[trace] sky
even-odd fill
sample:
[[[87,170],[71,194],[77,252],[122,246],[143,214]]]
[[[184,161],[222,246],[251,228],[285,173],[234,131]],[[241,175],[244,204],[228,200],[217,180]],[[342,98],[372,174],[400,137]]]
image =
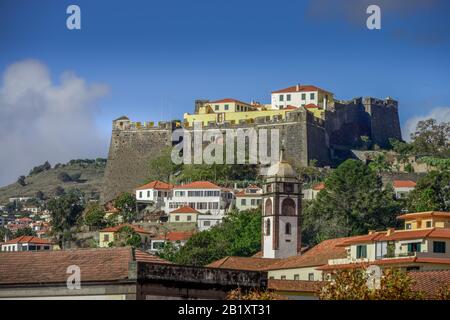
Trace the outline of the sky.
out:
[[[184,112],[193,112],[194,99],[218,99],[230,97],[245,101],[254,100],[269,104],[271,91],[297,84],[312,84],[334,92],[337,99],[349,99],[360,96],[393,97],[399,101],[400,117],[405,140],[419,120],[432,116],[450,122],[450,1],[442,0],[245,0],[194,0],[108,0],[0,0],[0,185],[12,182],[35,166],[47,160],[54,164],[76,158],[107,157],[112,120],[125,114],[135,121],[156,121],[182,118]],[[66,9],[71,3],[81,7],[81,30],[68,30],[66,26]],[[369,30],[366,26],[368,4],[378,4],[381,9],[381,30]]]

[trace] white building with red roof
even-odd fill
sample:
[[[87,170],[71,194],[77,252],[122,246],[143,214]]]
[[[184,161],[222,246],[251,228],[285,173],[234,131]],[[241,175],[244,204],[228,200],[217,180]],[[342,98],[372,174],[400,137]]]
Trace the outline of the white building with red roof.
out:
[[[323,89],[317,87],[313,85],[303,85],[297,84],[297,85],[282,89],[278,90],[272,92],[271,97],[272,109],[285,109],[289,105],[297,107],[304,107],[308,105],[314,105],[321,109],[326,110],[328,105],[330,105],[333,101],[333,93],[327,91]]]
[[[242,189],[235,192],[236,202],[236,208],[240,211],[248,210],[251,209],[255,209],[261,206],[262,202],[262,189],[258,186],[254,185],[250,185],[246,188]]]
[[[172,196],[172,190],[174,186],[168,183],[160,181],[153,181],[141,186],[136,189],[136,200],[141,203],[154,203],[157,208],[164,210],[165,206],[166,199]]]
[[[1,251],[6,252],[28,251],[51,250],[53,249],[53,245],[50,241],[36,237],[32,236],[22,236],[2,243],[1,247]]]
[[[398,199],[407,197],[410,192],[415,189],[416,185],[416,182],[409,180],[393,180],[392,183],[396,198]]]
[[[197,223],[197,218],[200,213],[196,210],[188,206],[184,206],[177,209],[176,209],[169,213],[169,222],[174,223]]]

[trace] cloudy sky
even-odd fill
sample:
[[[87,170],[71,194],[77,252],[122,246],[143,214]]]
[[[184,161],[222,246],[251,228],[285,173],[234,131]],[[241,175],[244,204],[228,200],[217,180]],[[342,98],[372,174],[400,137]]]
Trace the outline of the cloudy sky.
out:
[[[126,0],[111,1],[101,0],[0,0],[0,7],[0,185],[11,182],[34,166],[48,160],[52,163],[78,158],[106,156],[112,120],[124,114],[141,121],[156,121],[182,117],[184,112],[192,112],[194,100],[200,98],[217,99],[230,96],[245,101],[256,100],[269,103],[271,91],[298,83],[318,85],[333,92],[340,100],[358,96],[393,97],[400,101],[400,115],[405,139],[419,120],[430,116],[449,121],[450,89],[450,1],[442,0],[276,0],[230,0],[226,1],[212,0]],[[66,7],[75,2],[82,9],[82,31],[69,31],[66,27]],[[369,4],[379,4],[382,11],[382,30],[371,31],[366,28],[366,9]]]

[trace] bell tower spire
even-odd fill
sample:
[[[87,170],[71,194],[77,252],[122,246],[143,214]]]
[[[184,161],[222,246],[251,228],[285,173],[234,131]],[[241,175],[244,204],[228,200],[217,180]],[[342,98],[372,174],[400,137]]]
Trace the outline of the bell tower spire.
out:
[[[301,246],[301,242],[299,218],[301,211],[301,185],[296,173],[292,167],[284,158],[284,146],[281,147],[279,162],[272,165],[267,172],[267,176],[264,183],[262,231],[262,249],[264,258],[284,258],[297,255],[298,250]]]

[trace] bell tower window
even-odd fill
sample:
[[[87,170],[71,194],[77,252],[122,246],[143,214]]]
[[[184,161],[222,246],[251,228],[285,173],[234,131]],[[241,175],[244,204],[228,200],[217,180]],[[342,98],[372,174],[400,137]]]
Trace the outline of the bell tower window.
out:
[[[266,227],[265,234],[266,236],[270,236],[271,232],[270,233],[271,226],[270,219],[267,219],[266,222]]]
[[[286,223],[285,228],[285,234],[290,235],[291,233],[291,225],[290,223]]]

